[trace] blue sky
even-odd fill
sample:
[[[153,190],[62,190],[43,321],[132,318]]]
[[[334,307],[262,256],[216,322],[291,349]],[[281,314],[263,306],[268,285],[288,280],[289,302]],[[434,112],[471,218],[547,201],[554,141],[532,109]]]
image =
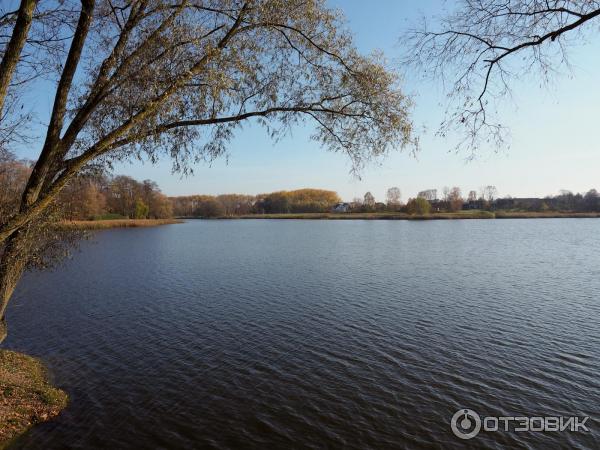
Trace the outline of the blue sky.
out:
[[[466,161],[467,154],[450,152],[456,142],[434,137],[434,131],[442,118],[444,93],[438,84],[419,81],[416,74],[405,74],[405,90],[414,96],[415,106],[413,118],[419,132],[421,143],[420,151],[416,157],[396,151],[380,163],[369,166],[361,174],[360,180],[350,174],[350,164],[345,156],[328,152],[309,139],[310,128],[296,128],[290,136],[276,143],[269,139],[261,128],[248,123],[231,144],[228,161],[218,160],[211,165],[199,164],[194,167],[195,175],[186,177],[171,173],[171,164],[167,158],[155,166],[138,162],[117,165],[114,171],[142,179],[150,178],[158,182],[164,192],[169,195],[236,193],[256,193],[310,187],[336,190],[346,201],[372,191],[377,199],[383,199],[387,188],[397,185],[402,191],[404,200],[423,189],[447,186],[460,186],[464,192],[490,184],[496,185],[501,196],[544,196],[565,188],[580,193],[594,187],[600,189],[600,147],[598,140],[600,93],[598,86],[600,70],[600,39],[595,39],[573,50],[571,54],[572,72],[558,78],[550,89],[541,88],[538,81],[533,78],[514,85],[514,96],[503,104],[502,115],[503,123],[511,129],[511,148],[496,154],[491,148],[482,150],[476,161]],[[437,14],[445,3],[441,0],[413,2],[393,0],[330,0],[330,4],[343,10],[361,51],[384,50],[391,66],[401,53],[397,37],[422,15]],[[36,92],[36,98],[42,109],[51,104],[50,93]],[[35,157],[34,152],[22,156]]]

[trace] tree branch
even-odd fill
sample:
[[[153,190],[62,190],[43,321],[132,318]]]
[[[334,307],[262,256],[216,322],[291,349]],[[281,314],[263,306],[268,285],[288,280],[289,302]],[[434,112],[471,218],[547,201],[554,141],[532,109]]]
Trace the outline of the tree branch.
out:
[[[30,204],[35,202],[45,180],[46,176],[54,164],[54,155],[60,151],[59,144],[60,134],[62,130],[68,97],[75,73],[79,64],[83,47],[91,24],[94,6],[94,0],[82,0],[82,7],[77,26],[58,85],[45,142],[41,153],[36,163],[24,192],[21,208],[25,208]]]
[[[33,12],[37,2],[36,0],[22,0],[18,11],[17,18],[11,37],[0,64],[0,113],[2,112],[7,93],[23,48],[25,44],[32,20]]]
[[[215,48],[207,52],[194,66],[178,79],[158,97],[148,103],[146,108],[128,120],[119,127],[111,132],[78,157],[72,160],[68,166],[63,166],[64,170],[43,193],[32,202],[23,204],[19,213],[11,218],[4,224],[0,226],[0,242],[3,242],[15,232],[47,208],[56,196],[77,173],[87,163],[101,154],[113,149],[110,145],[130,130],[137,124],[156,111],[160,105],[170,98],[181,87],[196,75],[212,57],[223,50],[236,33],[248,8],[248,2],[241,9],[235,22],[220,40]]]

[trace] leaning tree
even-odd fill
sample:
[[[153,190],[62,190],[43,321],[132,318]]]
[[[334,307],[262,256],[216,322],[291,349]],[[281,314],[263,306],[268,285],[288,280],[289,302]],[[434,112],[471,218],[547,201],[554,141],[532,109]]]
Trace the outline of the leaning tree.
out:
[[[462,138],[456,147],[476,152],[483,144],[501,146],[505,143],[506,131],[498,117],[496,108],[499,100],[509,95],[514,81],[524,77],[532,77],[546,84],[564,66],[569,66],[569,48],[598,33],[600,25],[600,0],[459,0],[451,12],[432,20],[424,20],[420,26],[409,31],[402,39],[406,53],[403,62],[409,67],[416,68],[428,78],[442,79],[447,90],[449,104],[446,116],[439,129],[439,135],[444,136],[456,130]]]
[[[321,0],[84,0],[45,1],[22,0],[15,10],[1,12],[0,25],[8,38],[0,44],[2,60],[0,65],[1,145],[9,148],[21,136],[29,136],[35,129],[31,115],[20,113],[21,92],[41,75],[54,76],[53,90],[54,102],[48,118],[37,118],[45,123],[39,153],[17,209],[0,220],[0,343],[6,335],[5,309],[24,270],[49,246],[53,233],[44,233],[53,217],[50,212],[60,191],[83,171],[121,159],[146,158],[154,162],[164,153],[172,158],[175,170],[187,172],[191,163],[222,156],[235,132],[247,121],[263,126],[268,134],[276,138],[298,123],[306,122],[313,126],[313,138],[330,150],[347,154],[356,168],[389,150],[415,144],[408,114],[411,102],[400,90],[397,78],[383,67],[380,55],[364,56],[357,51],[339,13],[327,8]]]

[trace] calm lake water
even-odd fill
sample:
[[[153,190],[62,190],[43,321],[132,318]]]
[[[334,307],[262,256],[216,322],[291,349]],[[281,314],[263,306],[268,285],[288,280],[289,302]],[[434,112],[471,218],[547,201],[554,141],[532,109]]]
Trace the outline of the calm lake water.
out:
[[[600,219],[548,219],[544,220],[386,221],[201,221],[148,229],[123,229],[98,232],[71,260],[53,272],[28,274],[22,282],[9,309],[10,334],[5,346],[40,357],[49,364],[56,383],[70,393],[70,406],[56,421],[36,427],[13,446],[26,449],[128,448],[600,448]],[[483,432],[465,442],[452,435],[450,419],[459,408],[469,408],[484,416],[589,416],[587,432]]]

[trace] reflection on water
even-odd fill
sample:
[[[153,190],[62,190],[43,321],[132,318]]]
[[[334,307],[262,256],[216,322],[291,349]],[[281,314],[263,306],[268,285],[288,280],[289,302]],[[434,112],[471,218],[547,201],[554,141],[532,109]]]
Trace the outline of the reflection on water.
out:
[[[55,272],[30,274],[22,282],[9,310],[9,347],[42,357],[49,365],[58,385],[70,392],[70,407],[54,422],[37,426],[16,444],[15,448],[44,449],[83,448],[458,448],[510,448],[597,448],[600,430],[597,420],[600,401],[600,220],[547,220],[430,221],[191,221],[186,224],[147,229],[112,230],[98,233],[72,260]],[[484,416],[589,415],[590,433],[481,433],[471,441],[461,441],[451,433],[450,418],[460,408],[469,408]]]

